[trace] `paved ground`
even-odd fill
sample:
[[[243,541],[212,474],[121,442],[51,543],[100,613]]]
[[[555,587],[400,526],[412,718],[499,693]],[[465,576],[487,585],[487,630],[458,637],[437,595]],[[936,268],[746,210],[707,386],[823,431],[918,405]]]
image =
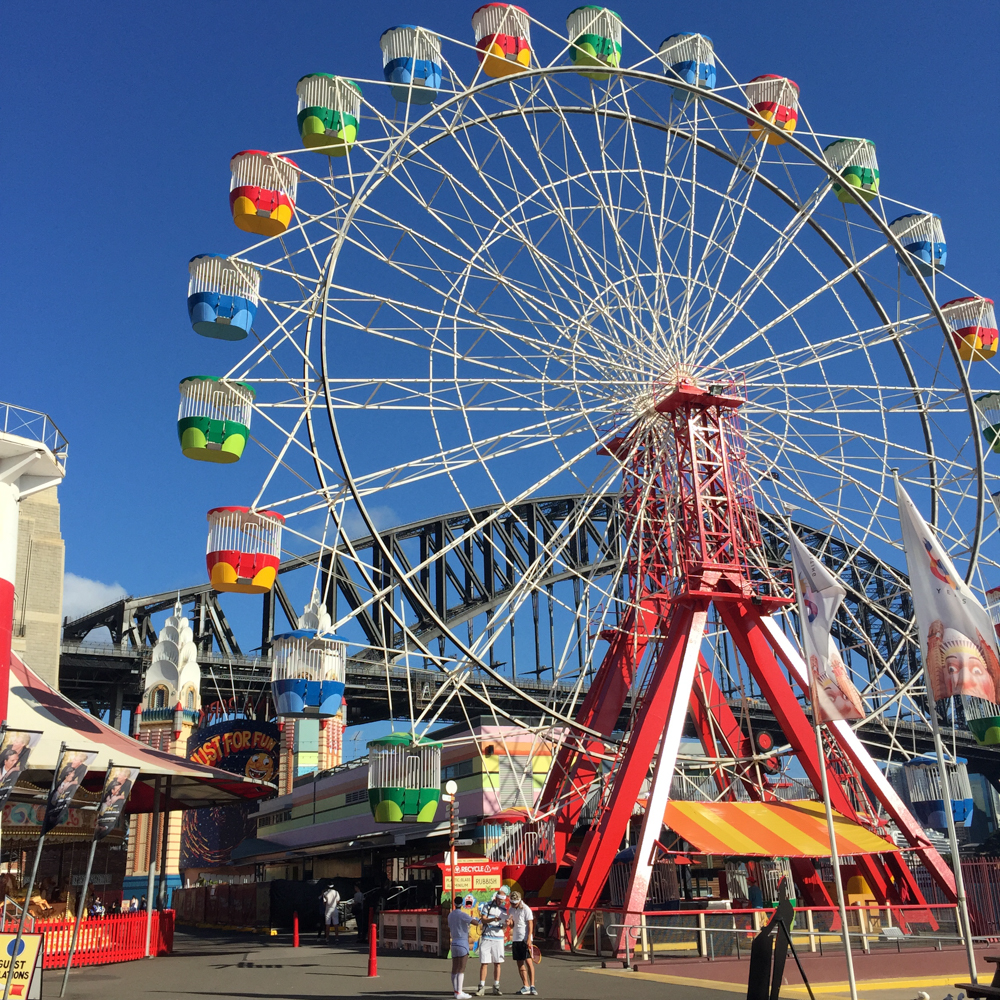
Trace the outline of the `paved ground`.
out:
[[[394,954],[378,956],[379,979],[367,979],[367,953],[347,943],[327,946],[305,937],[301,949],[291,949],[288,937],[265,940],[247,935],[222,936],[198,932],[177,934],[174,956],[72,971],[66,997],[75,1000],[103,1000],[142,997],[169,1000],[246,998],[250,1000],[306,1000],[313,997],[344,998],[368,996],[419,1000],[451,996],[449,961],[430,957]],[[540,996],[559,1000],[732,1000],[735,994],[745,995],[747,962],[692,963],[667,970],[659,966],[636,973],[613,968],[603,970],[594,958],[546,955],[536,974]],[[869,962],[859,993],[863,1000],[913,1000],[921,988],[935,1000],[957,993],[950,983],[968,978],[961,973],[962,955],[939,955],[945,966],[922,972],[916,954],[904,964],[912,974],[908,975],[893,962]],[[847,995],[846,985],[829,976],[814,990],[817,1000],[836,1000]],[[513,962],[503,969],[502,986],[509,997],[520,985]],[[809,1000],[805,990],[793,975],[781,995],[788,1000]],[[46,973],[43,997],[58,997],[62,971]]]
[[[266,941],[250,936],[208,936],[178,932],[173,956],[72,971],[66,996],[70,1000],[134,1000],[137,996],[166,1000],[247,998],[251,1000],[305,1000],[312,997],[347,998],[363,996],[397,998],[451,998],[450,961],[410,955],[379,955],[379,979],[367,979],[367,953],[348,944],[325,946],[305,937],[301,949],[290,948],[287,936]],[[667,986],[654,979],[630,979],[627,988],[605,975],[595,974],[596,960],[546,956],[536,972],[540,997],[562,1000],[605,1000],[616,994],[639,1000],[732,1000],[732,994],[695,986]],[[507,962],[503,970],[502,987],[509,997],[521,986],[513,963]],[[45,973],[43,997],[58,997],[62,971]],[[472,976],[478,982],[478,967]]]

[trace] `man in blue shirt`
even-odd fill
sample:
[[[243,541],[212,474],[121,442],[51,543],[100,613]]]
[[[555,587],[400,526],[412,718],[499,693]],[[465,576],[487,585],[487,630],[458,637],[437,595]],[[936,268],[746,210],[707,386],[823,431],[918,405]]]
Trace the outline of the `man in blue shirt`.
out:
[[[493,996],[503,996],[500,986],[500,968],[504,960],[504,935],[508,922],[508,906],[509,888],[504,884],[494,895],[492,899],[480,908],[481,937],[480,942],[480,979],[476,996],[484,996],[488,966],[492,964],[494,969]]]

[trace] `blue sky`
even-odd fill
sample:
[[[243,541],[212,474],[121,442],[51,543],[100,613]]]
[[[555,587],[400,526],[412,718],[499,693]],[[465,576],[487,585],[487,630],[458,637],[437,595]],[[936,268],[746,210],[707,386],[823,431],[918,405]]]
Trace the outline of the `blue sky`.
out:
[[[220,488],[216,469],[183,460],[175,436],[177,370],[206,347],[188,326],[185,308],[186,262],[197,251],[235,252],[244,242],[227,214],[228,158],[242,148],[280,149],[294,146],[294,84],[307,71],[370,77],[380,72],[379,35],[388,25],[411,21],[465,38],[474,4],[409,3],[212,3],[123,4],[7,3],[0,13],[0,101],[4,211],[0,309],[0,399],[49,412],[71,441],[68,479],[60,494],[73,610],[111,598],[118,586],[138,595],[199,581],[204,571],[205,510],[219,503],[249,502]],[[622,3],[619,11],[632,29],[652,44],[679,30],[699,30],[713,37],[718,54],[741,80],[772,71],[797,79],[810,121],[822,132],[867,135],[877,141],[883,180],[902,198],[940,213],[949,241],[949,265],[983,295],[997,294],[998,45],[1000,6],[988,2],[940,4],[908,2],[869,4],[862,13],[831,2],[772,7],[736,2]],[[534,2],[531,13],[558,28],[569,3]]]

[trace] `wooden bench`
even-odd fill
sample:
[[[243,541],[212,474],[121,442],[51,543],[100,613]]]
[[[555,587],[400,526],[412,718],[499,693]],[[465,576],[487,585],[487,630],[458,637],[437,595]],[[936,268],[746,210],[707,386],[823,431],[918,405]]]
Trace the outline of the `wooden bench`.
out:
[[[981,984],[963,983],[955,983],[955,987],[966,992],[967,996],[971,998],[983,998],[983,1000],[1000,1000],[1000,988]]]
[[[993,963],[996,967],[991,984],[987,986],[986,984],[958,983],[954,984],[956,988],[964,990],[969,998],[982,998],[982,1000],[1000,1000],[1000,955],[984,956],[986,962]]]

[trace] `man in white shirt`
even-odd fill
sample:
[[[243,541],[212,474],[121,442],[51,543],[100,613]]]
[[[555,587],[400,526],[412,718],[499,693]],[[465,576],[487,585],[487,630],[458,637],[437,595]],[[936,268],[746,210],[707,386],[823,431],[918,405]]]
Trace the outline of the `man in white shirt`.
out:
[[[522,995],[537,995],[535,984],[535,972],[531,954],[533,945],[533,914],[518,891],[513,891],[510,896],[511,904],[510,916],[512,951],[512,956],[517,964],[523,986],[518,992]]]
[[[335,940],[339,941],[340,918],[339,907],[341,897],[336,888],[332,884],[321,895],[324,911],[325,938],[328,943],[331,925],[334,929]]]
[[[470,894],[464,898],[464,906],[461,897],[455,896],[453,908],[448,917],[448,921],[451,943],[452,965],[452,980],[455,1000],[470,1000],[470,995],[463,990],[464,975],[469,952],[469,932],[474,919],[473,912],[476,902],[475,897]]]
[[[509,897],[509,887],[505,885],[498,890],[490,901],[480,907],[480,924],[482,929],[480,943],[480,982],[475,996],[485,996],[487,968],[492,963],[494,970],[494,978],[492,992],[493,996],[503,996],[500,986],[501,965],[504,961],[504,934],[508,921],[507,905]]]

